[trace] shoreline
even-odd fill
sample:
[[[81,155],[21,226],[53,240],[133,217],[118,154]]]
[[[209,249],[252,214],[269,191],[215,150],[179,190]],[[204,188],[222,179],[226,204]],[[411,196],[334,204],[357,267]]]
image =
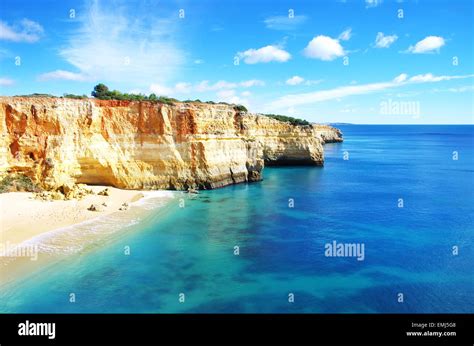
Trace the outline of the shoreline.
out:
[[[167,203],[176,195],[171,191],[159,191],[123,190],[107,186],[87,186],[94,192],[80,199],[46,201],[35,198],[34,194],[29,192],[12,192],[0,194],[0,268],[1,286],[33,273],[37,270],[55,261],[63,259],[67,256],[76,254],[92,244],[100,244],[107,241],[107,237],[120,230],[139,223],[142,218],[149,210],[146,206],[148,198],[153,200],[151,209]],[[99,211],[92,211],[88,209],[93,204],[99,207]],[[108,196],[96,194],[108,188]]]

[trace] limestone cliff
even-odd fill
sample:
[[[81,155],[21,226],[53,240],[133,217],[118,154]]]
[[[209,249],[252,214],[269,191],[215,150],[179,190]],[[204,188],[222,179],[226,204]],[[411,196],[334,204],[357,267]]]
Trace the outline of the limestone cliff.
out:
[[[319,137],[323,143],[334,143],[341,142],[343,141],[343,137],[342,133],[339,129],[326,125],[312,125],[313,129],[314,135]]]
[[[231,106],[221,104],[189,103],[178,103],[171,105],[148,102],[87,100],[29,97],[0,97],[0,174],[23,173],[47,189],[57,189],[74,183],[103,184],[121,188],[158,189],[215,188],[235,183],[261,180],[264,165],[282,165],[293,164],[322,165],[324,160],[322,144],[329,138],[340,138],[340,134],[333,128],[319,129],[315,126],[295,126],[260,115],[241,114]]]

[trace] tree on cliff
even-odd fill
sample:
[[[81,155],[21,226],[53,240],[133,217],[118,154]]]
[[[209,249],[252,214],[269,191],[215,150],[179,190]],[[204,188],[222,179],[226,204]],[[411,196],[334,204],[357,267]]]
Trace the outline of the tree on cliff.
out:
[[[94,97],[101,99],[106,99],[110,98],[109,92],[109,88],[104,84],[102,83],[98,83],[94,88],[94,89],[91,94]]]

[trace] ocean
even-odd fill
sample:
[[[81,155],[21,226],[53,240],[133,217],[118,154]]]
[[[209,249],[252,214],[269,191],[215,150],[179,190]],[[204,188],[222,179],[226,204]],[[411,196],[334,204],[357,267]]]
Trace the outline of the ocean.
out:
[[[168,205],[150,210],[139,222],[128,224],[99,244],[93,244],[24,278],[0,287],[0,312],[31,313],[45,312],[175,313],[463,313],[474,313],[474,126],[421,126],[342,125],[345,142],[325,145],[325,167],[264,168],[263,182],[235,185],[194,195],[177,193]],[[342,244],[341,252],[334,250]]]

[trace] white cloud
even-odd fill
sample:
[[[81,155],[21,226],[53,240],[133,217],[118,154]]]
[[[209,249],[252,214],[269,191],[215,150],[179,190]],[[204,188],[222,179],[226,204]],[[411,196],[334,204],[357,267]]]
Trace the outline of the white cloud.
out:
[[[336,99],[341,99],[344,97],[379,92],[387,89],[399,87],[410,84],[420,83],[435,82],[457,79],[472,78],[474,75],[452,76],[434,76],[431,73],[427,74],[417,75],[410,78],[405,74],[401,74],[390,81],[357,85],[351,85],[339,87],[331,89],[307,93],[285,95],[279,98],[268,105],[269,109],[287,109],[285,108],[306,104],[311,104],[324,101]]]
[[[215,90],[226,89],[231,89],[236,87],[237,83],[228,82],[223,80],[221,80],[213,84],[209,84],[209,81],[205,80],[196,85],[196,90],[199,92],[211,91]]]
[[[9,24],[0,20],[0,39],[16,42],[24,42],[31,43],[36,42],[40,39],[44,32],[43,27],[38,23],[34,21],[24,18],[18,23],[12,26],[8,25]]]
[[[445,45],[445,39],[439,36],[427,36],[427,37],[420,41],[415,44],[415,46],[410,46],[407,51],[416,54],[424,53],[439,52],[440,48]]]
[[[205,61],[201,59],[198,59],[194,60],[194,63],[197,64],[203,64],[204,62]]]
[[[342,56],[346,54],[338,39],[334,39],[324,35],[320,35],[315,37],[309,42],[307,46],[304,50],[304,55],[311,58],[319,59],[325,61],[330,61]]]
[[[14,84],[14,80],[8,78],[2,77],[0,77],[0,86],[10,86]]]
[[[378,32],[376,36],[375,43],[375,47],[380,48],[388,48],[392,44],[398,39],[398,36],[396,35],[384,35],[383,32]]]
[[[418,83],[435,82],[451,80],[456,79],[461,79],[468,78],[474,76],[474,75],[456,76],[435,76],[430,73],[426,73],[428,74],[422,74],[416,75],[410,78],[409,81],[411,82]]]
[[[167,87],[163,85],[155,83],[152,83],[149,88],[150,92],[155,94],[159,96],[172,96],[175,94],[175,90],[172,88]]]
[[[176,84],[174,90],[175,88],[176,93],[181,93],[181,94],[185,93],[189,93],[191,91],[192,87],[191,83],[181,82]]]
[[[219,102],[224,102],[236,104],[240,104],[247,105],[249,104],[247,99],[237,96],[235,90],[231,89],[229,90],[223,90],[216,93],[218,103]]]
[[[264,20],[265,25],[267,29],[282,30],[291,30],[296,29],[297,26],[304,23],[307,19],[307,17],[302,15],[298,15],[291,18],[288,16],[276,16],[270,17]]]
[[[288,52],[276,46],[269,45],[258,49],[249,49],[243,52],[239,52],[238,55],[241,58],[243,58],[245,63],[250,64],[262,63],[266,63],[274,61],[279,62],[285,62],[289,60],[291,56]]]
[[[365,0],[366,6],[366,8],[371,8],[379,6],[382,2],[382,0]]]
[[[244,81],[239,83],[239,85],[245,87],[260,86],[264,86],[265,84],[265,82],[260,80],[253,79],[251,80]]]
[[[45,73],[44,73],[38,76],[38,80],[41,81],[59,80],[80,81],[84,81],[88,79],[85,76],[81,74],[63,70],[57,70]]]
[[[251,95],[251,92],[247,91],[243,91],[241,94],[242,96],[247,97]]]
[[[303,78],[299,76],[294,76],[285,81],[287,85],[292,85],[292,86],[300,84],[304,82],[304,78]]]
[[[174,39],[176,21],[164,19],[162,14],[159,19],[153,15],[158,9],[145,16],[137,10],[131,11],[125,7],[115,6],[113,10],[99,7],[98,1],[94,1],[84,17],[78,17],[79,29],[70,36],[66,46],[60,52],[60,56],[80,71],[80,73],[97,81],[113,81],[126,84],[130,87],[148,85],[158,80],[162,82],[172,78],[177,70],[184,60],[184,54],[174,45],[178,40]]]
[[[398,76],[394,78],[394,82],[399,83],[403,82],[407,79],[408,75],[405,73],[403,73]]]
[[[352,29],[350,28],[348,28],[340,34],[338,38],[341,40],[346,41],[350,39],[352,35]]]

